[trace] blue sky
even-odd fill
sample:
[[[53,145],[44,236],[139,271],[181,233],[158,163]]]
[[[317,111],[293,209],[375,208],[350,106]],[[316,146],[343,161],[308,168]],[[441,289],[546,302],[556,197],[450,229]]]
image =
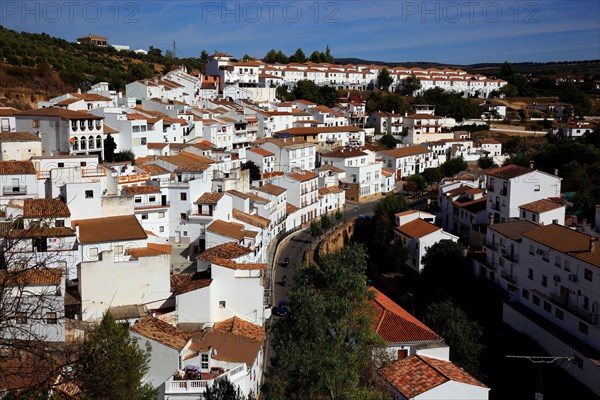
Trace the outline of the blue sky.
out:
[[[185,57],[198,56],[201,50],[227,52],[237,57],[247,54],[260,58],[271,48],[280,49],[289,55],[300,47],[309,55],[314,50],[324,50],[328,44],[334,57],[351,57],[391,62],[426,61],[454,64],[467,64],[485,62],[563,61],[600,59],[600,1],[593,0],[488,1],[484,0],[446,1],[326,1],[309,0],[301,1],[270,0],[250,1],[202,1],[190,0],[156,1],[152,0],[134,1],[99,0],[95,1],[21,1],[1,0],[0,5],[0,24],[11,29],[49,34],[71,40],[89,33],[108,37],[111,44],[125,44],[137,49],[152,46],[167,50],[176,42],[179,56]]]

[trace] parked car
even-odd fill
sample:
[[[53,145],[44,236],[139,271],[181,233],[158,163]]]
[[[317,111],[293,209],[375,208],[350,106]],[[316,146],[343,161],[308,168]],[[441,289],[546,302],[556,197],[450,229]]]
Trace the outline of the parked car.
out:
[[[273,307],[273,314],[276,316],[284,316],[288,314],[289,312],[289,308],[288,304],[286,300],[280,300],[277,306]]]

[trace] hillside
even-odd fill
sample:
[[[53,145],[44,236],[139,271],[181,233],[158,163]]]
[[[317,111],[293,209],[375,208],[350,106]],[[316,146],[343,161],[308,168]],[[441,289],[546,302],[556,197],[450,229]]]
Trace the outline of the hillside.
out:
[[[118,51],[111,47],[100,47],[84,44],[78,44],[44,34],[34,34],[10,30],[0,26],[0,105],[12,106],[26,108],[42,98],[54,96],[78,88],[86,89],[97,82],[106,81],[116,90],[124,89],[126,83],[139,79],[147,78],[169,69],[174,64],[187,66],[189,70],[200,68],[199,59],[173,59],[162,54],[161,49],[151,49],[147,55],[142,55],[129,51]]]

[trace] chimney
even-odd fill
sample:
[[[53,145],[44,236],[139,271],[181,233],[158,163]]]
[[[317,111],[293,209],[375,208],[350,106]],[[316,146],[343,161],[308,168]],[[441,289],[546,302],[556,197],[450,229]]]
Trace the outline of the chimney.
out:
[[[488,225],[491,226],[493,225],[494,220],[493,213],[489,213],[488,216]]]
[[[598,242],[598,238],[594,238],[590,240],[590,252],[593,252],[597,250],[599,241]]]
[[[534,162],[532,159],[529,164],[530,169],[533,169],[534,167]]]
[[[554,171],[554,175],[557,176],[558,176],[558,168],[555,168]]]
[[[81,94],[81,88],[78,88],[77,91],[78,94]]]
[[[407,117],[408,116],[408,112],[405,112],[404,116]]]
[[[558,224],[558,219],[553,219],[552,222],[554,224]]]

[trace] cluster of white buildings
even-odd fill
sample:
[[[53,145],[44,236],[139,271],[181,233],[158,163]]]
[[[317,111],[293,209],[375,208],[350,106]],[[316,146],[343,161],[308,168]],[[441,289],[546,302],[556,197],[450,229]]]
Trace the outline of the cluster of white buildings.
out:
[[[600,302],[600,251],[597,246],[598,238],[565,225],[566,202],[561,198],[561,178],[535,169],[511,165],[488,171],[481,176],[465,173],[441,183],[439,191],[439,203],[441,210],[438,220],[443,229],[462,238],[475,247],[480,246],[484,250],[474,255],[474,274],[491,280],[507,292],[508,298],[504,305],[503,320],[513,328],[530,336],[552,356],[562,357],[558,363],[570,374],[596,394],[600,394],[600,388],[597,378],[600,373],[598,361],[600,342],[599,310]]]
[[[240,96],[266,94],[269,88],[280,86],[294,87],[299,80],[309,80],[321,86],[328,85],[338,89],[366,90],[377,87],[377,78],[381,70],[386,68],[380,65],[353,64],[341,65],[311,62],[282,64],[277,63],[271,64],[258,61],[239,61],[232,58],[228,53],[215,53],[209,57],[209,61],[206,67],[206,74],[219,77],[220,90],[225,90],[229,86],[238,87],[242,89]],[[492,91],[497,91],[508,83],[500,79],[494,79],[478,74],[471,74],[459,69],[443,68],[445,69],[395,66],[387,69],[393,81],[388,90],[403,91],[408,78],[413,76],[419,79],[421,83],[421,92],[434,88],[439,88],[472,96],[488,97]]]

